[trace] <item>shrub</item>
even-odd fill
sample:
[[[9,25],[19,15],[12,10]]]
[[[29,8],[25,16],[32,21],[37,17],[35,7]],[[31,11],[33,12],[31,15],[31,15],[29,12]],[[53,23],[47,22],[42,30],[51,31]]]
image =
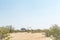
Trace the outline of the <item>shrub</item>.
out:
[[[53,37],[53,40],[60,40],[60,27],[58,25],[54,25],[49,29],[48,33],[46,31],[46,35],[48,34],[50,34],[48,35]]]
[[[8,37],[9,35],[8,36],[9,30],[5,27],[0,27],[0,40],[5,39],[5,37]]]
[[[9,30],[9,33],[11,33],[15,32],[14,27],[11,26],[13,25],[9,25],[5,27]]]

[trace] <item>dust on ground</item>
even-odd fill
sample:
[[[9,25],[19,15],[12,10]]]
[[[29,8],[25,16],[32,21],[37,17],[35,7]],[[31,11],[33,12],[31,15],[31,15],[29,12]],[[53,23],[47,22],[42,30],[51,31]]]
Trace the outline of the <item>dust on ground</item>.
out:
[[[41,33],[12,33],[11,35],[10,33],[11,39],[9,40],[51,40],[51,38],[47,37]]]

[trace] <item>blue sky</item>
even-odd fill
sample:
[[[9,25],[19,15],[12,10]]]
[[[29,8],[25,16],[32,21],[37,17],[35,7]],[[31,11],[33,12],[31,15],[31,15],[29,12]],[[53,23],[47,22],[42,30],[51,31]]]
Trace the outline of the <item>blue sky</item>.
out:
[[[56,24],[60,25],[60,0],[0,0],[0,26],[7,25],[12,25],[16,28],[18,28],[18,29],[23,27],[27,28],[30,27],[34,29],[40,28],[41,29],[45,28],[49,28],[51,25]]]

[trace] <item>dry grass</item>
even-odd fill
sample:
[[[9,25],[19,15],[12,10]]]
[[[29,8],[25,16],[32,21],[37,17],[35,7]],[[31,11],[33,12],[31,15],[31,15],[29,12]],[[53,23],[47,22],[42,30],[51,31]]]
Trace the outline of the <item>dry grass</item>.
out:
[[[9,40],[50,40],[50,38],[46,37],[43,35],[41,34],[43,33],[12,33],[11,36],[12,38]]]

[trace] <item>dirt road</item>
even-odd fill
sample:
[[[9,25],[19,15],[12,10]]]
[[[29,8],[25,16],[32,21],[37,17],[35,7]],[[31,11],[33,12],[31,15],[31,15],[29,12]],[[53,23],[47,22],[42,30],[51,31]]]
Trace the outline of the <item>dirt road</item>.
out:
[[[43,33],[12,33],[11,35],[11,39],[9,40],[52,40],[50,38],[46,37],[43,35],[41,34]]]

